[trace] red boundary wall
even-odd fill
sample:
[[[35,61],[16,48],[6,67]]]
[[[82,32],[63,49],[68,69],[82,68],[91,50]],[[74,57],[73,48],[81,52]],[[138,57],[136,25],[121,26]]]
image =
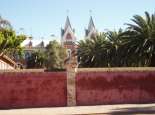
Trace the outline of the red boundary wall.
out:
[[[135,71],[127,72],[123,71],[121,72],[79,72],[76,77],[76,95],[77,105],[88,105],[107,104],[116,104],[139,103],[151,103],[155,102],[155,72],[147,71]]]
[[[1,109],[16,108],[39,107],[66,106],[67,104],[67,99],[66,72],[58,72],[60,73],[54,72],[50,72],[26,73],[22,73],[16,72],[18,73],[0,73],[0,107]]]
[[[155,71],[116,71],[112,71],[108,72],[104,71],[96,71],[98,72],[92,71],[79,71],[76,75],[76,101],[77,105],[89,105],[110,104],[114,104],[139,103],[151,103],[155,102]],[[9,72],[7,73],[0,73],[0,109],[20,108],[41,107],[52,107],[67,106],[67,73],[65,72],[19,72],[15,73]]]

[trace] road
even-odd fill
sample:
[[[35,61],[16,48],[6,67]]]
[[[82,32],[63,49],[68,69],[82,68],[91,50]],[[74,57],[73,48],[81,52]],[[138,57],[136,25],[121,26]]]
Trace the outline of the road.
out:
[[[118,115],[123,114],[121,115],[127,114],[131,115],[132,114],[155,114],[155,104],[122,104],[118,105],[103,105],[89,106],[85,106],[67,107],[60,107],[42,108],[38,108],[20,109],[16,109],[4,110],[0,110],[0,115],[100,115],[105,114],[114,115]]]

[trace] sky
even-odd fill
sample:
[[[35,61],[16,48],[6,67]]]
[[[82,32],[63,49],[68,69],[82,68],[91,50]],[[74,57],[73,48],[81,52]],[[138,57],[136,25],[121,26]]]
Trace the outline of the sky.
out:
[[[150,13],[154,13],[155,11],[155,0],[0,0],[0,15],[4,18],[10,21],[13,27],[16,31],[16,32],[24,32],[24,34],[31,35],[34,37],[32,38],[40,41],[43,37],[45,42],[47,40],[60,39],[60,31],[61,27],[64,27],[66,16],[69,15],[72,27],[75,28],[75,29],[77,40],[83,39],[84,37],[84,31],[88,26],[88,24],[90,16],[90,10],[92,11],[91,15],[93,16],[94,22],[97,29],[99,32],[110,30],[116,30],[121,27],[121,28],[125,28],[124,22],[125,23],[131,23],[131,18],[132,20],[133,15],[137,14],[143,16],[145,11],[147,11]],[[25,28],[21,31],[20,28]],[[52,37],[52,34],[56,35]],[[67,10],[69,11],[67,14]]]

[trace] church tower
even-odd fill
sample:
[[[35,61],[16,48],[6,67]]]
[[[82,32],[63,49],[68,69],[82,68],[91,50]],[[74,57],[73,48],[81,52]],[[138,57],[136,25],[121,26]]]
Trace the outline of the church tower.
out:
[[[68,16],[67,15],[66,22],[64,28],[65,29],[61,29],[61,43],[63,47],[67,48],[67,50],[71,52],[74,48],[75,46],[76,39],[75,35],[75,31],[72,27]]]
[[[85,37],[87,38],[91,38],[96,36],[97,35],[97,31],[95,27],[94,22],[92,16],[90,16],[90,20],[88,25],[88,29],[85,30]]]
[[[66,48],[67,50],[67,58],[65,60],[65,64],[67,68],[69,68],[73,66],[77,65],[77,61],[76,50],[76,46],[75,41],[76,43],[75,31],[72,27],[68,16],[67,16],[65,25],[64,29],[61,29],[61,42],[62,46]]]

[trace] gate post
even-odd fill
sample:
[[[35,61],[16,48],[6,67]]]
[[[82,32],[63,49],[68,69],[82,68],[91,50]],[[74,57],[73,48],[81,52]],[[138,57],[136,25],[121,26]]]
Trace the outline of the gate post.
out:
[[[76,106],[76,73],[74,68],[68,68],[67,71],[67,106]]]
[[[76,74],[77,70],[76,72],[78,64],[77,60],[77,56],[75,48],[72,52],[69,62],[67,65],[67,106],[76,106]]]

